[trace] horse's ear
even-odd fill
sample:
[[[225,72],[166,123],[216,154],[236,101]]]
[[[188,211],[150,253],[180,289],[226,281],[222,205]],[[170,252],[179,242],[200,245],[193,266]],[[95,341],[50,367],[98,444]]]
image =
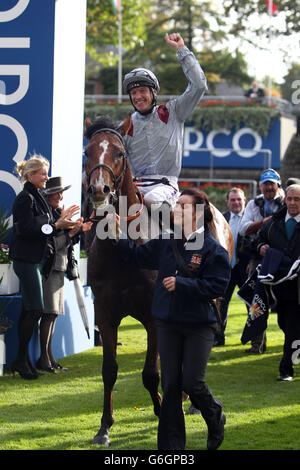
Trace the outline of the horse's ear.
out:
[[[132,125],[131,116],[130,114],[119,126],[118,128],[118,132],[123,136],[129,133],[129,131]]]
[[[86,116],[85,121],[85,127],[87,128],[91,126],[92,124],[92,122],[88,116]]]

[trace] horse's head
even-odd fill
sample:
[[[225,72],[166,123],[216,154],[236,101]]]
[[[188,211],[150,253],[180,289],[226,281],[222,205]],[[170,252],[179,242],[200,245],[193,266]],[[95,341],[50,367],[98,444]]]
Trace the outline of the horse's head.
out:
[[[117,131],[117,127],[112,120],[106,117],[101,117],[93,123],[87,117],[85,121],[86,129],[85,135],[88,140],[88,144],[85,149],[85,154],[86,158],[84,183],[88,196],[94,207],[98,207],[101,204],[109,204],[114,203],[121,185],[126,169],[126,160],[124,143],[121,134]]]

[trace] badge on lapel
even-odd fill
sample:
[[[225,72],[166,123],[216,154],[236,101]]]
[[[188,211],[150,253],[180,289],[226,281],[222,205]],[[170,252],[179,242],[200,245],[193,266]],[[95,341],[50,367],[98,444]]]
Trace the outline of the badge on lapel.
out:
[[[202,255],[197,253],[194,253],[192,256],[190,263],[188,265],[192,270],[196,270],[199,269],[201,263],[202,257]]]
[[[53,232],[53,227],[49,224],[44,224],[41,228],[41,230],[44,234],[49,235]]]

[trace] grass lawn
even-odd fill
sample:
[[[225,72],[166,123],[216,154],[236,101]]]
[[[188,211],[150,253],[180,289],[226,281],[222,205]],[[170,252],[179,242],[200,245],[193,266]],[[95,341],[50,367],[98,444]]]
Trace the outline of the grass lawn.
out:
[[[276,382],[284,335],[278,328],[276,314],[270,314],[267,335],[267,352],[259,356],[248,356],[244,351],[248,346],[241,345],[240,338],[246,319],[246,308],[238,298],[234,297],[231,303],[226,335],[226,346],[213,348],[207,370],[207,383],[215,396],[222,400],[227,418],[225,438],[220,450],[300,450],[300,366],[295,366],[296,376],[292,383]],[[100,427],[103,393],[101,374],[102,348],[96,347],[91,350],[62,359],[62,364],[70,369],[57,375],[47,374],[32,382],[7,374],[0,378],[0,450],[73,450],[104,449],[100,446],[94,446],[89,443]],[[110,432],[111,445],[109,450],[156,450],[157,418],[153,415],[150,397],[142,385],[141,372],[145,356],[146,334],[140,324],[128,317],[123,321],[119,330],[119,339],[124,344],[118,347],[119,372],[114,394],[114,412],[115,422]],[[200,415],[186,415],[187,450],[206,449],[207,429]],[[186,411],[190,404],[189,400],[184,406]]]

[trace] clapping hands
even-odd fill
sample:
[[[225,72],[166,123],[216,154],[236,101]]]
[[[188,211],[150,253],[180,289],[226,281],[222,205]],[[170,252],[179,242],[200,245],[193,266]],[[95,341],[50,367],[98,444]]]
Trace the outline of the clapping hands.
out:
[[[71,230],[68,233],[69,236],[72,237],[78,233],[81,228],[82,232],[86,232],[90,230],[93,224],[92,222],[88,221],[84,223],[83,222],[83,217],[81,217],[74,222],[75,224]]]

